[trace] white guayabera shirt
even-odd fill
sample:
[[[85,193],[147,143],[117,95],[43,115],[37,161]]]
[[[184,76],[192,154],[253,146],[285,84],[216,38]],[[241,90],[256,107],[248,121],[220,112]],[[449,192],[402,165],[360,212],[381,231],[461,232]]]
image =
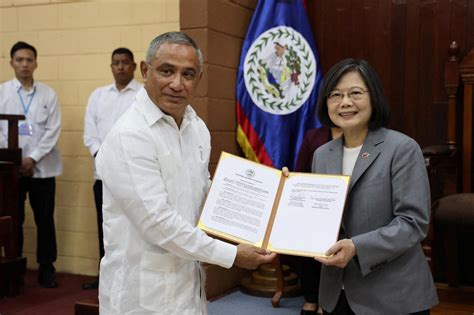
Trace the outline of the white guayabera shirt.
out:
[[[89,150],[92,156],[96,154],[113,125],[118,119],[131,105],[135,100],[135,96],[142,86],[138,81],[132,79],[125,88],[119,91],[114,83],[98,88],[92,92],[89,98],[86,110],[84,122],[84,144]]]
[[[102,146],[96,159],[97,171],[104,184],[104,202],[103,206],[105,255],[100,264],[100,314],[206,314],[206,302],[203,284],[204,278],[199,261],[215,264],[228,268],[233,264],[236,254],[236,247],[209,237],[196,227],[197,219],[209,185],[208,165],[210,153],[210,134],[205,125],[189,105],[186,109],[180,129],[172,117],[164,114],[148,97],[146,90],[142,88],[137,94],[135,103],[115,124]]]

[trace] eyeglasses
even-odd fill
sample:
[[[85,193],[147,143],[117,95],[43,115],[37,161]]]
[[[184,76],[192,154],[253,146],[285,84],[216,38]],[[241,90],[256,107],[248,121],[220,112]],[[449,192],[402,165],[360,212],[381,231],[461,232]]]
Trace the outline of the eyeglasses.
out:
[[[347,92],[348,97],[353,101],[357,101],[362,99],[364,97],[364,93],[368,92],[368,90],[365,90],[359,87],[351,87]],[[332,90],[327,96],[328,101],[333,102],[333,103],[342,101],[346,93],[343,92],[339,90]]]

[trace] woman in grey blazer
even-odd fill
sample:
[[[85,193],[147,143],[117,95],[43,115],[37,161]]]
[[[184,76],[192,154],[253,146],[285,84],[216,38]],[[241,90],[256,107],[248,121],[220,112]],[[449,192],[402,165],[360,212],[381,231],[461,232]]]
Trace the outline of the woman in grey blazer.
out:
[[[423,157],[418,144],[406,135],[385,128],[389,118],[389,106],[383,94],[380,81],[375,71],[365,60],[345,59],[331,68],[325,77],[318,102],[318,112],[321,123],[330,127],[340,127],[343,131],[343,136],[322,146],[315,151],[313,158],[312,171],[316,173],[352,175],[338,241],[326,253],[327,257],[315,258],[323,264],[321,273],[319,301],[326,314],[429,314],[429,309],[439,302],[432,277],[420,244],[428,231],[430,204],[429,184]]]

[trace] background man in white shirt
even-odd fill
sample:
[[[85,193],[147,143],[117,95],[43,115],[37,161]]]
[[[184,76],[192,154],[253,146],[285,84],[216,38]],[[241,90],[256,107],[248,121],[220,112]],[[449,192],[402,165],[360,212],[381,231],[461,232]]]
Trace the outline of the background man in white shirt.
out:
[[[117,48],[112,52],[111,61],[111,68],[114,79],[114,83],[98,88],[94,91],[89,98],[85,116],[84,131],[84,144],[89,150],[91,155],[95,158],[99,150],[100,146],[105,139],[111,128],[117,120],[130,106],[134,102],[136,93],[143,86],[134,79],[134,73],[136,66],[133,53],[127,48]],[[97,214],[98,230],[99,248],[100,260],[104,255],[103,232],[102,223],[102,182],[95,173],[95,181],[93,188],[95,202]],[[83,284],[83,289],[93,289],[98,287],[98,278],[95,282]]]
[[[105,255],[101,262],[99,296],[100,314],[172,314],[189,315],[206,314],[205,277],[199,261],[216,264],[229,269],[233,264],[246,268],[256,268],[259,264],[271,262],[276,255],[246,244],[233,245],[211,238],[195,226],[210,184],[208,166],[211,148],[209,131],[190,105],[202,73],[203,58],[200,50],[190,37],[179,32],[161,34],[151,42],[147,52],[146,61],[142,61],[140,67],[146,85],[137,94],[135,103],[115,124],[100,149],[96,159],[97,171],[103,182],[104,200],[103,206]]]
[[[23,231],[22,227],[25,215],[25,202],[27,193],[33,213],[37,229],[37,260],[39,264],[38,281],[41,286],[48,288],[58,287],[54,277],[55,269],[53,263],[57,257],[57,252],[54,219],[55,183],[55,177],[62,174],[62,165],[57,145],[60,132],[60,111],[57,95],[50,87],[42,83],[34,81],[33,74],[37,66],[37,50],[26,42],[17,42],[11,49],[10,53],[11,59],[10,64],[15,73],[15,78],[0,85],[0,112],[8,114],[24,114],[27,118],[19,124],[19,144],[22,149],[22,164],[20,169],[19,192],[19,218],[18,222],[19,256],[22,256],[23,236]],[[7,131],[6,123],[2,122],[1,127],[5,140]]]

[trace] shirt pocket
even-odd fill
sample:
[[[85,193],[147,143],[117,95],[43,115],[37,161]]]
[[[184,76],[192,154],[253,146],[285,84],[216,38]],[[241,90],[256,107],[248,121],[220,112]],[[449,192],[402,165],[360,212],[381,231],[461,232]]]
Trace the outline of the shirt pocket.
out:
[[[47,107],[45,105],[44,107],[40,107],[40,108],[36,110],[34,118],[35,123],[36,123],[40,125],[45,125],[49,115],[49,111]]]
[[[207,174],[211,151],[211,147],[209,146],[207,146],[199,145],[197,149],[198,158],[197,161],[199,161],[199,166],[201,170]]]
[[[147,251],[144,251],[141,258],[140,271],[140,275],[139,302],[141,307],[156,312],[161,311],[169,307],[175,297],[176,269],[179,262],[177,257],[169,254],[159,254]]]
[[[211,146],[199,145],[197,149],[198,159],[199,160],[201,164],[205,165],[207,168],[207,166],[209,162],[211,151]]]

